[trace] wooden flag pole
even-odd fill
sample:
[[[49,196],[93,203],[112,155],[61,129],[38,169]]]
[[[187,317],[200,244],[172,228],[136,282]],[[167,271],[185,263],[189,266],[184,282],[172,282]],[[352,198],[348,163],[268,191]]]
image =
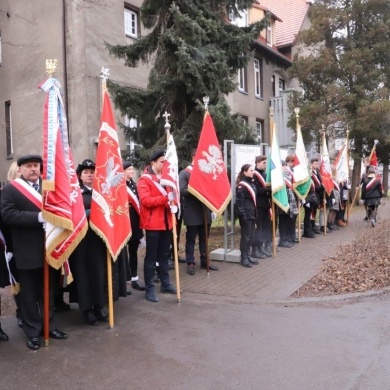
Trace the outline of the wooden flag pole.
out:
[[[177,240],[177,226],[175,213],[171,213],[172,222],[173,252],[174,259],[175,275],[176,282],[177,298],[177,302],[180,303],[181,301],[180,280],[179,269],[178,255]],[[170,130],[171,126],[169,122],[169,116],[171,115],[166,112],[162,115],[165,117],[165,123],[164,127],[166,131],[167,139],[167,146],[168,146],[170,134]]]
[[[46,233],[44,232],[44,244],[43,251],[44,249],[43,270],[43,277],[44,281],[43,292],[43,331],[44,345],[45,347],[49,346],[49,338],[50,316],[49,298],[50,292],[50,286],[49,275],[50,271],[49,269],[49,265],[46,259]],[[57,64],[57,60],[47,59],[46,62],[46,72],[50,78],[52,75],[56,70]],[[42,187],[41,189],[42,193],[43,191]]]
[[[112,272],[112,258],[107,247],[107,276],[108,298],[109,324],[109,328],[112,329],[114,326],[114,318],[113,299],[113,295]],[[101,71],[102,72],[101,76],[102,82],[102,107],[104,103],[104,96],[107,90],[107,81],[109,74],[109,69],[103,67]]]

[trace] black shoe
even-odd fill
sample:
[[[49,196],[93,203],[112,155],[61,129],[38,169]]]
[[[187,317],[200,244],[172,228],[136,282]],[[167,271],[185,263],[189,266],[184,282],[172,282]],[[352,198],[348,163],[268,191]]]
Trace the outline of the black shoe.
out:
[[[255,265],[259,265],[259,261],[256,259],[252,259],[252,258],[248,256],[248,262],[249,260],[250,264]]]
[[[186,263],[186,259],[179,256],[178,258],[178,262],[181,263]]]
[[[54,304],[54,306],[53,310],[56,312],[60,312],[69,311],[71,307],[69,306],[71,305],[63,301],[62,302],[58,302],[58,304]]]
[[[142,286],[138,280],[134,280],[136,281],[132,281],[131,284],[132,288],[133,288],[140,291],[145,291],[145,287],[143,285]]]
[[[93,326],[97,326],[98,324],[98,322],[95,316],[92,311],[93,310],[84,310],[83,313],[87,324]]]
[[[368,217],[367,215],[364,219],[364,221],[368,221]]]
[[[320,227],[320,232],[324,233],[324,229],[325,230],[323,226]],[[330,231],[327,227],[326,229],[326,233],[331,233],[331,229]]]
[[[316,234],[321,234],[321,228],[320,230],[317,226],[314,228],[312,228],[313,233]]]
[[[94,307],[93,309],[93,313],[98,321],[101,322],[107,322],[109,321],[108,317],[106,313],[102,307]]]
[[[176,294],[177,292],[176,288],[171,284],[170,284],[165,287],[161,286],[160,291],[162,293],[167,293]]]
[[[21,317],[19,316],[21,315],[16,315],[17,323],[20,328],[24,327],[23,326],[23,322]]]
[[[294,238],[293,241],[293,243],[299,243],[299,240],[296,238]]]
[[[290,248],[292,247],[292,243],[291,245],[288,241],[283,241],[279,243],[278,246],[281,247],[286,248]]]
[[[272,245],[266,245],[268,246],[263,246],[265,247],[260,249],[260,253],[262,253],[266,255],[266,257],[273,257],[273,249]]]
[[[56,329],[52,331],[49,331],[49,334],[50,338],[51,338],[59,340],[68,339],[68,334],[60,330]]]
[[[240,262],[240,264],[244,267],[248,268],[252,268],[252,264],[249,262],[248,258],[244,258],[246,259],[242,259]]]
[[[29,348],[33,350],[38,350],[40,347],[40,341],[39,337],[31,337],[27,342],[28,349]]]
[[[214,271],[218,271],[219,269],[219,268],[215,266],[210,263],[209,266],[209,270]],[[201,263],[201,264],[200,268],[203,269],[207,269],[207,267],[205,263]]]
[[[1,329],[1,326],[0,329],[0,341],[8,341],[9,339],[8,335]]]
[[[267,256],[262,252],[257,249],[256,249],[252,251],[250,256],[251,258],[260,259],[265,259]]]
[[[315,236],[313,232],[311,231],[305,231],[303,235],[302,236],[302,237],[309,238],[315,238]]]
[[[127,290],[126,293],[127,296],[132,295],[132,291],[131,290]]]
[[[159,298],[156,295],[154,290],[150,290],[152,291],[146,291],[145,295],[147,300],[151,302],[159,302]]]
[[[188,266],[187,273],[190,275],[194,275],[195,273],[195,264],[193,263],[189,263]]]

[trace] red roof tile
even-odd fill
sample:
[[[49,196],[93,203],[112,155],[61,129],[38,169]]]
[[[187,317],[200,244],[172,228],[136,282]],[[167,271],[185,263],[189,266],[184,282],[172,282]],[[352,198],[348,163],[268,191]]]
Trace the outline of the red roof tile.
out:
[[[276,14],[281,18],[283,22],[276,22],[275,30],[276,42],[277,47],[293,45],[296,36],[300,31],[311,2],[307,0],[259,0],[260,5],[270,9],[272,13]]]

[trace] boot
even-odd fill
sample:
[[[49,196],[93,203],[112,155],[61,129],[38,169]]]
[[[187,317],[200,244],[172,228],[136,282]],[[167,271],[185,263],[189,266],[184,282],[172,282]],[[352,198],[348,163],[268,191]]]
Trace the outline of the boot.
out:
[[[324,226],[321,226],[319,230],[320,230],[321,233],[324,233],[325,229],[326,229],[326,233],[330,233],[333,231],[331,230],[327,227],[325,228]]]
[[[241,259],[240,263],[243,267],[250,268],[252,267],[252,265],[249,260],[248,257],[248,253],[246,252],[241,252]]]
[[[312,220],[311,223],[311,227],[314,234],[321,234],[321,232],[319,228],[315,225],[315,221]]]
[[[260,247],[262,252],[262,253],[266,255],[266,257],[272,257],[273,255],[273,251],[272,244],[271,242],[267,242],[264,244],[265,245]]]
[[[253,245],[252,247],[252,251],[250,257],[256,259],[265,259],[266,257],[265,253],[264,253],[261,251],[260,251],[258,246]]]
[[[315,238],[315,234],[313,233],[311,229],[310,230],[308,229],[309,230],[304,230],[304,232],[302,236],[302,237],[311,238]]]
[[[249,256],[248,255],[248,260],[250,264],[255,265],[259,265],[259,260],[252,258]]]

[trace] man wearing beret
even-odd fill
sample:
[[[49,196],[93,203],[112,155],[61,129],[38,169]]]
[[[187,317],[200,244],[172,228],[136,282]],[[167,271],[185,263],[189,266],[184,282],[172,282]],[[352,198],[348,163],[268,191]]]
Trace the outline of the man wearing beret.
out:
[[[146,250],[144,262],[144,274],[146,293],[146,299],[152,302],[160,301],[155,292],[153,280],[155,265],[158,261],[161,284],[160,292],[176,294],[176,289],[170,282],[168,267],[168,261],[170,253],[170,246],[172,235],[172,220],[170,207],[169,203],[175,199],[175,193],[171,192],[167,193],[166,188],[160,184],[161,174],[165,159],[165,150],[157,150],[150,155],[150,165],[146,167],[144,173],[138,181],[138,191],[140,203],[140,228],[145,229],[146,243]]]
[[[4,186],[1,201],[1,210],[3,221],[9,228],[11,236],[21,289],[20,294],[21,315],[23,319],[23,329],[28,339],[27,346],[34,351],[40,348],[40,336],[42,332],[43,294],[43,271],[45,235],[44,231],[45,223],[41,213],[42,203],[40,173],[43,159],[38,155],[27,155],[16,160],[22,177],[15,179]],[[53,282],[56,278],[55,270],[50,267],[50,325],[49,336],[56,339],[65,339],[69,336],[56,328],[53,318]]]

